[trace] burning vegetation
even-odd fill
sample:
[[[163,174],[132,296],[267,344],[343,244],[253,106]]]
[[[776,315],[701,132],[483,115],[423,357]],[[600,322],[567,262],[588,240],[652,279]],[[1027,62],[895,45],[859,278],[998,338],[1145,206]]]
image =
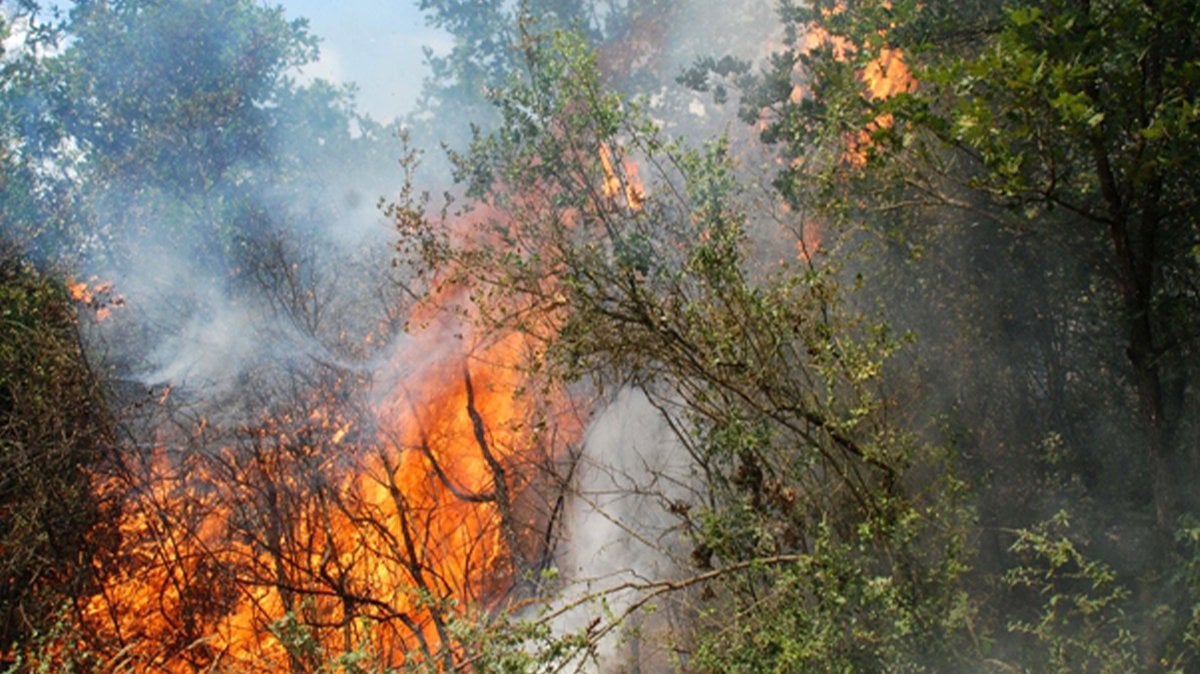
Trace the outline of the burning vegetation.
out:
[[[165,388],[154,403],[154,446],[130,458],[96,487],[101,498],[122,503],[115,525],[120,548],[93,561],[97,590],[79,603],[80,626],[96,646],[102,667],[140,671],[314,671],[332,654],[363,649],[381,666],[398,666],[415,656],[448,671],[464,666],[474,655],[457,642],[456,631],[477,612],[497,609],[549,562],[561,511],[561,489],[555,486],[564,453],[578,435],[564,394],[552,395],[529,374],[530,341],[518,334],[474,336],[469,324],[444,315],[451,307],[426,305],[420,313],[439,317],[435,325],[417,332],[390,356],[392,378],[386,385],[334,370],[299,384],[285,403],[276,396],[257,418],[228,428],[224,421],[192,413]]]
[[[406,122],[385,125],[356,112],[350,91],[295,75],[317,58],[316,39],[279,9],[246,0],[75,2],[59,22],[29,2],[0,11],[0,260],[0,668],[8,672],[302,673],[632,671],[1193,672],[1200,666],[1200,501],[1190,486],[1200,471],[1198,188],[1198,3],[904,2],[883,0],[783,2],[769,18],[757,1],[422,3],[432,25],[454,34],[454,49],[429,55],[433,76]],[[377,189],[383,213],[361,205]],[[418,151],[445,146],[445,160]]]

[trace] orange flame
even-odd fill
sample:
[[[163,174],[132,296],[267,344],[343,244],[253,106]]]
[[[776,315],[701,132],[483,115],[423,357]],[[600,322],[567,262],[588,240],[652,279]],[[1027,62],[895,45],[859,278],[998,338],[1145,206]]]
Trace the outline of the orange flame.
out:
[[[610,199],[623,194],[627,206],[633,211],[640,211],[645,203],[645,187],[640,178],[636,163],[627,157],[622,157],[620,176],[616,170],[611,151],[607,144],[600,144],[598,152],[603,174],[602,189],[603,196]]]
[[[869,96],[875,100],[883,100],[904,93],[913,91],[916,87],[916,82],[903,59],[902,50],[884,47],[880,52],[878,56],[869,63],[862,73],[863,82],[867,85]]]
[[[424,650],[429,657],[455,657],[447,627],[452,616],[470,606],[489,605],[515,582],[536,523],[521,501],[532,474],[527,465],[536,455],[538,411],[530,396],[521,394],[529,382],[517,367],[523,339],[512,334],[472,353],[447,357],[401,383],[379,411],[379,441],[355,448],[360,455],[341,472],[332,457],[320,458],[347,439],[353,425],[315,413],[297,424],[287,419],[271,423],[251,439],[251,449],[228,447],[219,450],[215,461],[157,450],[136,481],[141,487],[126,509],[119,526],[125,543],[115,568],[97,570],[106,579],[102,590],[83,604],[86,623],[102,640],[119,648],[119,664],[141,671],[189,672],[221,665],[244,671],[280,671],[295,666],[296,653],[280,620],[290,613],[311,628],[313,641],[331,653],[366,643],[391,666],[399,666],[407,653]],[[294,456],[321,461],[319,476],[341,476],[334,485],[307,484]],[[302,439],[323,424],[332,428],[321,448],[305,446]],[[413,343],[418,349],[439,336],[431,334]],[[401,362],[421,354],[410,350],[398,356]]]
[[[162,437],[145,461],[105,487],[112,494],[128,493],[119,525],[123,545],[114,561],[96,563],[101,590],[80,602],[85,626],[110,653],[109,669],[174,673],[225,670],[253,672],[315,671],[321,658],[363,646],[387,667],[399,666],[414,653],[453,669],[467,656],[455,647],[452,622],[473,607],[491,608],[529,571],[551,521],[536,479],[555,458],[552,448],[579,436],[583,424],[564,414],[565,396],[544,393],[522,365],[537,357],[533,337],[515,333],[483,336],[471,334],[472,305],[451,281],[410,314],[412,323],[423,326],[394,357],[394,370],[410,372],[389,388],[375,409],[356,415],[332,397],[316,394],[288,413],[264,412],[260,423],[214,443],[221,425],[202,416],[178,436]],[[647,195],[635,160],[604,143],[599,148],[601,207],[642,211]],[[480,203],[473,213],[450,225],[452,237],[505,222],[507,213]],[[532,333],[551,334],[557,329],[556,308],[548,306],[533,320]],[[562,305],[553,273],[546,280],[552,305]],[[86,303],[94,290],[82,283],[71,288]],[[165,387],[159,406],[174,405],[177,397]],[[564,434],[550,442],[547,427]],[[531,207],[546,195],[528,194]],[[580,213],[568,211],[561,214],[568,223]]]
[[[865,87],[867,100],[882,101],[900,94],[914,91],[918,83],[905,62],[903,51],[897,48],[883,47],[858,74]],[[842,160],[854,167],[864,167],[872,142],[872,136],[877,130],[889,128],[894,124],[894,117],[889,113],[881,113],[863,129],[847,137]],[[846,61],[856,52],[855,46],[843,36],[831,34],[817,22],[808,26],[799,50],[808,54],[818,49],[828,47],[836,60]],[[796,83],[788,98],[795,103],[803,99],[806,94],[803,84]],[[825,17],[844,11],[845,6],[840,4],[831,10],[824,11]]]
[[[69,297],[76,302],[94,311],[97,320],[102,321],[111,316],[111,308],[124,306],[125,301],[123,296],[114,292],[113,283],[92,277],[89,281],[68,281],[66,287]]]
[[[267,414],[257,427],[239,429],[236,439],[214,449],[207,434],[218,433],[203,416],[179,437],[164,437],[145,462],[105,487],[112,494],[129,493],[119,525],[123,545],[114,561],[96,562],[101,591],[80,602],[85,626],[111,653],[110,668],[183,673],[219,669],[253,672],[314,670],[321,653],[340,654],[363,644],[387,666],[399,666],[413,652],[449,667],[466,654],[456,652],[450,623],[470,607],[490,607],[518,582],[548,520],[526,492],[550,449],[542,438],[545,419],[559,400],[526,392],[537,388],[522,367],[532,349],[527,337],[512,333],[488,339],[473,337],[468,328],[437,307],[460,306],[460,294],[451,286],[415,313],[429,328],[413,336],[395,356],[395,369],[412,371],[393,386],[366,419],[352,416],[330,396],[302,401],[310,410]],[[162,406],[173,400],[169,386],[157,399]],[[559,429],[577,435],[579,426],[563,422]],[[483,208],[490,218],[502,214]]]

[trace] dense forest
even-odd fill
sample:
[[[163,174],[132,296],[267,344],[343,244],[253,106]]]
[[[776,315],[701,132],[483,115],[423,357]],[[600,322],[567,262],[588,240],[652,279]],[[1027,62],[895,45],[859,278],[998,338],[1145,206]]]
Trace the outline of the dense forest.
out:
[[[269,3],[250,0],[8,0],[0,12],[0,672],[41,672],[1072,672],[1200,672],[1200,3],[1195,0],[778,0],[418,0],[428,25],[451,36],[449,48],[425,52],[430,71],[413,111],[385,124],[356,109],[354,88],[304,75],[320,54],[320,36]]]

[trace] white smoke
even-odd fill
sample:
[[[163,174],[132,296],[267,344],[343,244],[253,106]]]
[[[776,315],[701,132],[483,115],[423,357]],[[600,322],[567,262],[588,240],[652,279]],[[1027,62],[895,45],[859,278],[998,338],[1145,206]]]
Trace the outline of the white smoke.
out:
[[[598,416],[586,434],[575,487],[571,497],[559,561],[566,587],[559,605],[572,607],[557,618],[554,627],[558,634],[578,633],[596,626],[603,628],[627,614],[654,584],[676,577],[686,569],[686,539],[672,508],[693,498],[696,482],[693,461],[662,416],[641,391],[626,389]],[[658,669],[668,664],[656,649],[671,613],[634,611],[627,620],[599,641],[599,656],[602,669]]]

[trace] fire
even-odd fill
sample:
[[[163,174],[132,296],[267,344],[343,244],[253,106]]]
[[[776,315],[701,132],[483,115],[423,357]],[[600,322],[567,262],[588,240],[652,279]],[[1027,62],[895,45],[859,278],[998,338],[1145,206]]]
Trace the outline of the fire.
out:
[[[91,295],[87,282],[69,282],[67,285],[68,292],[71,298],[76,301],[86,303],[91,301]]]
[[[883,100],[904,93],[913,91],[916,86],[916,82],[904,61],[902,50],[884,47],[880,52],[879,56],[872,60],[862,73],[862,78],[867,87],[869,96],[875,100]]]
[[[404,534],[407,555],[420,565],[379,565],[375,579],[385,585],[415,588],[434,597],[485,605],[491,596],[511,585],[521,565],[523,527],[516,520],[523,491],[531,476],[527,463],[535,457],[537,409],[521,392],[529,383],[519,368],[523,338],[511,334],[472,353],[459,353],[435,363],[413,383],[403,382],[385,410],[385,436],[395,439],[382,447],[371,468],[357,479],[356,491],[390,531]],[[444,638],[436,615],[423,626],[426,639]]]
[[[375,412],[378,437],[342,451],[357,424],[326,408],[267,420],[259,429],[246,429],[242,445],[219,448],[213,456],[157,448],[133,480],[138,486],[119,524],[124,544],[112,568],[97,568],[105,586],[83,606],[86,625],[117,652],[111,665],[142,671],[190,672],[221,666],[240,671],[283,671],[300,665],[288,616],[306,629],[313,645],[334,654],[365,644],[389,666],[400,666],[408,652],[431,658],[457,659],[448,630],[453,618],[470,606],[490,607],[519,577],[538,517],[522,501],[538,456],[539,407],[524,391],[530,383],[519,367],[525,340],[514,334],[447,355],[398,383]],[[416,362],[444,335],[431,330],[396,356],[398,364]],[[127,484],[115,482],[108,489],[127,489]]]
[[[102,321],[110,316],[112,308],[124,306],[125,300],[120,294],[115,293],[113,283],[92,277],[89,281],[68,281],[66,287],[69,297],[76,302],[94,311],[97,320]]]
[[[413,321],[422,327],[398,349],[388,370],[401,373],[371,409],[355,412],[344,404],[345,395],[317,388],[284,410],[263,410],[260,422],[232,432],[202,415],[180,432],[162,433],[154,449],[104,488],[124,500],[119,553],[94,564],[101,590],[80,602],[83,627],[110,656],[108,668],[160,672],[230,671],[263,672],[315,670],[321,659],[359,648],[378,657],[380,666],[398,667],[413,654],[449,669],[470,656],[454,644],[453,623],[472,610],[493,608],[543,558],[550,507],[533,486],[554,456],[547,426],[565,434],[554,441],[578,437],[579,423],[555,420],[567,401],[542,389],[523,366],[537,354],[530,337],[518,333],[476,334],[469,319],[470,303],[452,283],[413,311]],[[623,197],[630,210],[640,209],[643,197],[634,164],[608,160],[604,178],[619,181],[609,198]],[[183,401],[166,386],[153,399],[164,410]],[[472,216],[488,223],[506,215],[483,204]],[[552,310],[538,329],[555,330]]]
[[[880,102],[915,90],[918,84],[907,63],[902,49],[884,46],[856,74],[863,87],[861,94],[866,102]],[[858,48],[848,37],[832,33],[822,25],[822,21],[847,10],[842,2],[830,8],[823,8],[818,19],[805,25],[794,48],[799,54],[810,55],[819,50],[828,50],[828,54],[841,63],[855,58]],[[896,120],[890,112],[881,112],[859,129],[845,134],[838,149],[838,158],[841,163],[852,168],[861,168],[866,165],[876,132],[892,127]],[[794,235],[796,259],[809,262],[821,248],[823,239],[820,225],[814,221],[788,222],[788,231]],[[801,104],[809,95],[802,59],[795,58],[792,74],[792,87],[787,97],[790,104]],[[803,171],[807,160],[806,156],[787,157],[777,156],[774,160],[779,167]],[[768,41],[759,55],[764,58],[785,49],[789,46],[779,41]],[[763,108],[756,123],[757,130],[761,132],[770,128],[772,109]],[[784,214],[792,211],[786,202],[777,205]],[[886,38],[886,31],[880,31],[879,36]]]
[[[547,390],[529,371],[538,358],[538,341],[558,330],[558,312],[565,302],[554,270],[546,270],[546,304],[527,319],[525,333],[489,331],[477,327],[477,310],[453,278],[435,280],[433,297],[411,310],[409,323],[417,327],[379,375],[396,377],[385,386],[365,380],[312,385],[288,405],[262,410],[255,421],[231,429],[213,409],[183,422],[172,415],[186,404],[186,396],[165,387],[147,396],[147,404],[172,421],[160,424],[153,446],[108,480],[103,490],[122,502],[119,551],[93,564],[99,590],[78,602],[81,625],[113,670],[168,672],[226,671],[249,672],[313,671],[334,656],[358,649],[375,657],[374,666],[398,667],[414,656],[451,670],[471,658],[455,640],[455,623],[473,611],[494,609],[547,555],[559,486],[546,478],[558,459],[555,449],[577,440],[583,430],[565,394]],[[594,167],[599,209],[639,213],[648,197],[636,162],[615,145],[600,144]],[[446,226],[450,238],[500,236],[515,214],[481,202]],[[74,298],[89,305],[112,287],[80,282],[69,287]],[[530,193],[509,204],[508,209],[543,209],[550,203],[545,194]],[[582,213],[568,209],[558,214],[569,227]],[[374,404],[358,410],[345,401],[367,399]]]
[[[331,437],[332,444],[337,444],[341,442],[352,425],[348,423],[339,428]]]
[[[883,47],[858,74],[865,87],[867,100],[880,101],[915,90],[918,83],[905,62],[902,50],[890,47]],[[852,166],[861,167],[865,165],[873,134],[880,129],[891,128],[895,118],[889,113],[881,113],[863,129],[847,137],[843,160]],[[836,59],[843,61],[850,59],[856,50],[853,44],[843,36],[831,34],[817,23],[809,25],[800,47],[801,52],[810,53],[821,48],[829,48]],[[795,84],[789,97],[792,102],[800,102],[806,94],[802,84]],[[839,4],[835,8],[824,13],[826,17],[845,10],[844,5]]]
[[[884,47],[860,74],[867,89],[868,97],[872,100],[884,100],[900,94],[913,91],[916,87],[917,83],[904,61],[901,50]],[[881,113],[865,128],[848,140],[845,160],[853,166],[858,167],[865,166],[867,159],[867,153],[871,146],[873,133],[880,129],[890,128],[895,122],[892,113]]]
[[[219,661],[229,652],[247,650],[246,640],[254,636],[239,599],[250,600],[231,575],[239,562],[254,559],[245,543],[230,539],[228,528],[229,515],[219,493],[198,494],[192,491],[184,467],[176,467],[166,451],[156,450],[139,481],[141,489],[133,504],[126,509],[119,524],[123,546],[111,568],[97,569],[105,578],[104,588],[83,607],[85,622],[102,640],[121,647],[112,666],[132,667],[138,671],[191,671],[200,664]],[[265,643],[254,649],[273,662],[281,659],[282,649],[278,643]],[[272,598],[259,596],[260,604]],[[125,485],[113,484],[109,488],[120,489]]]
[[[623,156],[620,163],[621,171],[619,176],[615,166],[611,150],[606,143],[599,146],[598,154],[603,174],[602,190],[605,197],[610,199],[620,195],[624,196],[625,202],[629,209],[636,212],[641,210],[645,201],[645,187],[640,178],[637,166],[632,160]]]

